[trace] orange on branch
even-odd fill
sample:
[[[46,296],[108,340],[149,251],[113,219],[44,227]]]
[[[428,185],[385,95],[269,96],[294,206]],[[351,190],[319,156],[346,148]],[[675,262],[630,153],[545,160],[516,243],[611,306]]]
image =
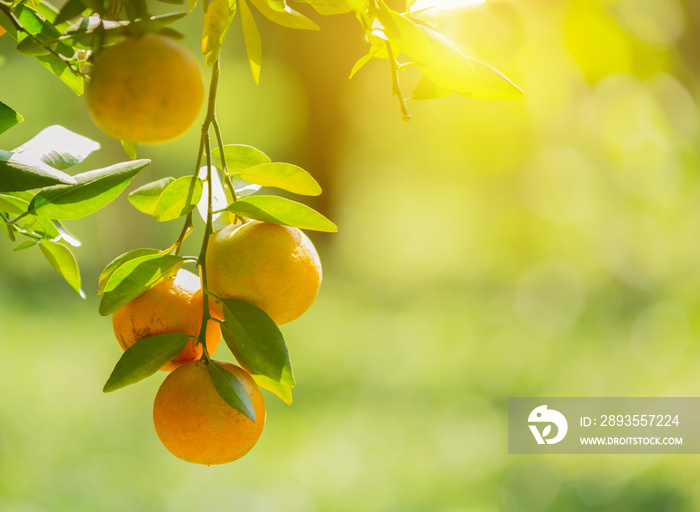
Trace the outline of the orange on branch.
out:
[[[107,135],[132,143],[156,143],[174,139],[186,131],[196,120],[202,107],[204,96],[204,85],[202,75],[196,59],[183,47],[171,38],[154,34],[148,34],[138,37],[132,37],[97,54],[86,89],[87,106],[94,121]]]
[[[219,297],[243,300],[264,310],[278,326],[300,317],[312,305],[320,288],[322,273],[319,257],[312,243],[300,229],[255,221],[240,226],[230,225],[213,234],[209,239],[206,258],[208,291]]]
[[[202,346],[196,343],[196,338],[200,332],[203,314],[203,294],[199,277],[181,268],[176,275],[163,281],[113,313],[113,326],[116,337],[123,350],[144,338],[160,334],[173,333],[182,333],[194,336],[179,355],[160,369],[170,371],[181,365],[200,358],[204,352]],[[206,332],[206,340],[209,353],[213,353],[220,343],[221,335],[219,324],[209,319]]]
[[[219,395],[210,377],[208,364],[204,361],[195,361],[182,366],[174,371],[164,380],[155,398],[153,416],[156,432],[163,445],[176,457],[189,462],[208,465],[228,463],[240,458],[250,451],[259,439],[265,423],[266,411],[262,393],[252,377],[244,370],[230,363],[216,362],[233,374],[243,386],[251,400],[256,418],[254,422],[227,404]]]

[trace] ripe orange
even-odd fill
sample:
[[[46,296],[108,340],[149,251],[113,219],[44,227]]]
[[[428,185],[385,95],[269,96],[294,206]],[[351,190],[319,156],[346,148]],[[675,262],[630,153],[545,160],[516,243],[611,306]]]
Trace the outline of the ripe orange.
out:
[[[300,229],[255,221],[240,226],[230,225],[213,234],[209,239],[206,258],[206,265],[209,291],[218,297],[239,299],[250,303],[262,309],[279,325],[292,321],[302,315],[314,302],[322,281],[322,270],[318,255],[312,243]]]
[[[139,37],[133,37],[107,48],[97,55],[91,73],[91,79],[86,88],[87,105],[94,122],[107,134],[121,140],[133,143],[155,143],[170,140],[184,133],[196,120],[202,107],[204,96],[204,83],[198,63],[187,50],[171,38],[154,34],[147,34]]]
[[[113,313],[113,326],[116,337],[122,349],[126,349],[141,339],[158,334],[173,333],[189,334],[196,337],[200,331],[203,313],[203,295],[199,278],[186,270],[180,269],[175,276],[165,280]],[[178,356],[160,369],[170,371],[181,365],[200,358],[203,352],[202,346],[195,343],[197,339],[192,339]],[[209,320],[206,334],[207,348],[210,354],[214,352],[218,346],[221,338],[220,328],[217,322]]]
[[[208,465],[228,463],[240,458],[251,450],[258,440],[264,427],[266,412],[262,393],[252,377],[244,370],[230,363],[216,362],[232,373],[241,382],[252,402],[256,417],[255,423],[230,406],[220,397],[210,378],[208,363],[200,360],[183,365],[168,375],[159,389],[154,402],[153,418],[157,435],[166,448],[177,457],[189,462]]]

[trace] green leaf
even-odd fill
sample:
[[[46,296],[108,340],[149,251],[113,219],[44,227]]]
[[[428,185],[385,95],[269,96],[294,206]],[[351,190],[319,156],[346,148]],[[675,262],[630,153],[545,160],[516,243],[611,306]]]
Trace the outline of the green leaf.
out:
[[[100,315],[105,316],[111,314],[160,282],[175,274],[184,263],[184,258],[174,255],[152,254],[138,257],[127,261],[117,268],[110,276],[105,286],[99,308]]]
[[[256,417],[252,403],[243,385],[235,375],[222,366],[211,360],[208,366],[211,379],[214,386],[221,397],[227,404],[254,422]]]
[[[253,147],[245,145],[232,145],[223,145],[228,171],[230,174],[239,173],[247,168],[266,163],[270,163],[271,159],[263,152]],[[220,148],[217,148],[212,151],[212,157],[216,165],[220,168],[222,167],[220,152]]]
[[[99,285],[97,294],[103,294],[109,280],[114,272],[120,267],[128,261],[147,255],[161,254],[161,251],[155,249],[145,248],[141,248],[130,251],[119,256],[110,262],[101,273],[98,279]]]
[[[316,196],[321,193],[321,187],[309,173],[300,167],[286,163],[268,163],[247,168],[240,172],[240,176],[246,181],[264,186],[279,188],[294,193],[303,195]]]
[[[128,199],[134,207],[145,214],[152,215],[159,200],[163,192],[171,183],[175,182],[175,178],[171,177],[166,177],[144,185],[134,190],[128,194]]]
[[[27,162],[34,161],[40,161],[54,169],[65,170],[82,162],[92,153],[100,148],[100,144],[90,139],[75,133],[59,125],[54,125],[46,128],[30,140],[12,151],[17,156],[15,157]]]
[[[262,54],[261,51],[261,41],[259,32],[255,21],[246,0],[240,0],[240,5],[242,26],[245,43],[251,70],[255,83],[259,84]]]
[[[423,74],[417,83],[412,93],[411,99],[418,100],[428,100],[448,96],[454,92],[437,86],[424,75]]]
[[[110,203],[122,192],[137,173],[149,164],[151,160],[139,160],[131,162],[124,162],[105,168],[91,171],[74,176],[76,185],[59,185],[47,188],[37,193],[30,205],[30,210],[39,215],[55,219],[72,219],[84,217],[100,209]]]
[[[111,392],[142,380],[153,374],[170,361],[179,355],[192,337],[191,335],[176,333],[165,333],[143,338],[131,346],[124,352],[114,368],[103,388],[103,393]]]
[[[82,0],[68,0],[63,6],[59,12],[53,24],[59,24],[80,16],[84,12],[82,11],[86,11],[86,7]]]
[[[206,57],[206,66],[211,67],[218,57],[224,40],[229,27],[235,16],[236,10],[236,0],[210,0],[205,10],[202,39],[202,52]]]
[[[295,384],[288,352],[282,333],[272,319],[261,309],[244,301],[233,299],[221,299],[224,309],[225,321],[222,325],[222,334],[228,346],[238,361],[253,377],[260,376],[266,378],[260,380],[261,385],[278,396],[289,405],[292,401],[291,390]]]
[[[50,21],[55,18],[56,13],[52,11],[44,4],[39,4],[37,8],[38,12],[18,2],[12,10],[18,23],[22,26],[23,30],[18,30],[13,23],[9,22],[5,16],[0,16],[0,25],[20,44],[27,38],[34,39],[37,34],[42,34],[42,39],[57,40],[62,33]],[[42,65],[67,85],[78,95],[83,94],[83,78],[71,68],[67,62],[56,55],[49,53],[49,54],[37,56]],[[73,47],[59,41],[54,49],[55,53],[69,60],[73,58],[74,54]],[[49,14],[53,12],[53,17]]]
[[[197,177],[186,176],[177,179],[172,183],[168,185],[160,196],[154,209],[153,215],[157,221],[162,222],[172,220],[178,218],[194,209],[201,198],[203,189],[202,184],[202,180]]]
[[[85,294],[81,288],[81,279],[77,261],[69,248],[62,244],[46,240],[41,240],[39,247],[46,258],[51,264],[62,276],[66,281],[72,287],[79,293],[82,298],[85,298]]]
[[[23,117],[8,106],[0,101],[0,134],[6,131],[10,128],[14,126],[23,121]]]
[[[285,3],[285,7],[283,11],[279,11],[270,0],[251,0],[254,6],[267,18],[275,23],[289,28],[311,30],[320,30],[317,24],[308,18],[296,11],[292,9]]]
[[[75,184],[76,180],[69,175],[39,162],[31,164],[19,161],[22,156],[6,151],[0,150],[0,192],[13,192],[22,191],[50,186],[60,184]]]
[[[374,57],[383,58],[388,58],[388,53],[385,46],[382,44],[381,46],[377,45],[372,45],[368,53],[362,57],[357,60],[350,73],[349,78],[350,79],[363,67]]]
[[[14,248],[13,252],[17,252],[31,248],[37,246],[35,245],[39,245],[40,241],[36,240],[28,240],[21,243]]]
[[[132,142],[121,140],[121,144],[127,155],[131,160],[135,160],[137,157],[137,144],[136,144]]]
[[[490,100],[513,99],[522,97],[522,91],[504,75],[492,67],[476,59],[464,56],[453,43],[437,32],[427,27],[419,25],[393,11],[380,1],[380,8],[376,16],[384,26],[385,32],[393,44],[397,45],[400,49],[427,78],[440,88],[446,89],[472,99]]]
[[[0,193],[0,209],[1,209],[14,216],[18,216],[26,212],[33,195],[27,192],[17,192],[15,193]]]
[[[243,198],[228,206],[228,210],[232,213],[247,218],[283,225],[306,229],[329,232],[337,232],[337,226],[327,218],[306,205],[282,197],[261,195]]]
[[[5,233],[12,242],[16,240],[15,236],[14,231],[15,228],[6,222],[2,219],[0,219],[0,226]]]

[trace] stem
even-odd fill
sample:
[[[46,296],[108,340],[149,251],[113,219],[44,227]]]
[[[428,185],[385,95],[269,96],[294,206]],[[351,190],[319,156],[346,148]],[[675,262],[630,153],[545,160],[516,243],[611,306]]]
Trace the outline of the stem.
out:
[[[228,187],[229,191],[234,202],[238,200],[237,193],[236,195],[235,189],[228,173],[228,168],[224,149],[223,140],[219,123],[215,116],[212,121],[212,125],[214,129],[219,149],[222,167],[223,174],[226,186]]]
[[[408,111],[405,101],[400,89],[398,77],[398,68],[399,66],[391,47],[391,43],[387,40],[386,45],[391,69],[392,83],[392,94],[396,96],[399,100],[403,121],[411,121],[411,116]]]
[[[175,255],[180,255],[181,246],[184,240],[193,229],[192,216],[192,211],[189,211],[186,217],[185,223],[179,236],[175,243],[169,251],[175,249]],[[204,150],[204,140],[200,138],[200,144],[194,173],[193,174],[193,178],[198,177]]]
[[[212,67],[211,85],[210,85],[206,116],[202,126],[201,145],[206,156],[207,182],[207,208],[206,225],[202,245],[198,259],[201,271],[203,298],[203,314],[201,327],[197,342],[203,346],[203,359],[209,362],[210,358],[206,343],[206,334],[208,322],[212,318],[209,308],[209,298],[207,282],[206,257],[209,239],[213,231],[213,208],[212,172],[211,149],[209,131],[209,127],[215,120],[215,101],[220,71],[219,58]]]

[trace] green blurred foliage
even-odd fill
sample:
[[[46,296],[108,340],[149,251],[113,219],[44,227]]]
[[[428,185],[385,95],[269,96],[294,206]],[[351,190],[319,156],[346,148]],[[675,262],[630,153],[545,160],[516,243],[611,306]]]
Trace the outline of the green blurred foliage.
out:
[[[384,60],[373,60],[350,81],[345,78],[364,48],[326,44],[334,35],[324,30],[297,36],[257,18],[263,37],[264,64],[258,88],[252,82],[239,27],[226,43],[218,112],[226,142],[258,146],[275,160],[301,164],[318,178],[330,198],[323,211],[340,227],[337,235],[313,234],[324,262],[325,282],[316,304],[303,318],[283,327],[298,381],[291,408],[267,392],[268,421],[259,445],[241,461],[221,467],[203,468],[175,460],[158,442],[151,423],[151,404],[162,375],[107,396],[100,390],[120,352],[107,319],[98,316],[96,298],[80,301],[35,250],[15,254],[1,241],[0,372],[4,407],[0,408],[0,511],[118,510],[377,511],[692,511],[700,508],[695,476],[700,464],[693,456],[507,456],[506,408],[508,396],[692,396],[698,394],[700,291],[700,196],[698,130],[700,8],[691,0],[533,0],[486,4],[454,19],[444,30],[468,53],[500,69],[525,91],[524,99],[510,102],[476,102],[457,97],[408,104],[414,121],[402,124]],[[10,150],[49,124],[58,124],[100,141],[104,147],[82,166],[102,167],[124,159],[123,149],[92,126],[82,101],[4,37],[0,39],[2,99],[26,120],[0,137],[0,146]],[[76,251],[88,295],[95,290],[98,271],[116,255],[137,247],[166,247],[178,236],[179,222],[160,224],[136,211],[124,196],[92,217],[71,222],[70,229],[86,243]],[[140,149],[139,156],[155,162],[133,181],[132,189],[154,179],[191,172],[198,146],[196,128],[174,143]],[[195,51],[201,17],[175,24]],[[400,76],[406,92],[418,77],[410,68]],[[295,56],[308,43],[316,50]],[[200,240],[188,239],[193,254]]]

